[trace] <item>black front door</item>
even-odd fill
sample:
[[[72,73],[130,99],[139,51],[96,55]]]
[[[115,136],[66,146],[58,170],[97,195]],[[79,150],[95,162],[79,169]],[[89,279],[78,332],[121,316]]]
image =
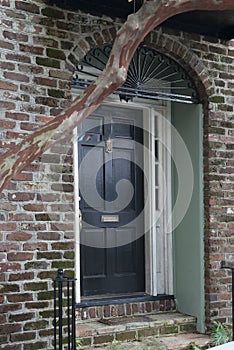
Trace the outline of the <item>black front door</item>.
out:
[[[143,160],[143,153],[142,146],[143,142],[142,119],[142,111],[120,107],[106,106],[101,106],[83,122],[78,131],[79,166],[80,207],[83,218],[83,226],[80,237],[81,243],[81,288],[83,296],[113,294],[122,294],[138,292],[144,292],[144,221],[142,213],[144,207]]]

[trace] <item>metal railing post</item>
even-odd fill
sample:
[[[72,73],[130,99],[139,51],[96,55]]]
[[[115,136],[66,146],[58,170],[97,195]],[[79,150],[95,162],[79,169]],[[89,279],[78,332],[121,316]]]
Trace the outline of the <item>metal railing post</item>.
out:
[[[234,267],[233,267],[226,265],[226,261],[221,261],[221,268],[224,269],[230,269],[232,272],[232,339],[234,342]]]
[[[57,344],[58,346],[58,350],[63,350],[63,326],[67,325],[67,331],[68,335],[67,340],[67,350],[76,350],[76,339],[75,316],[75,279],[68,278],[64,276],[63,269],[58,269],[56,278],[54,280],[54,350],[57,350]]]

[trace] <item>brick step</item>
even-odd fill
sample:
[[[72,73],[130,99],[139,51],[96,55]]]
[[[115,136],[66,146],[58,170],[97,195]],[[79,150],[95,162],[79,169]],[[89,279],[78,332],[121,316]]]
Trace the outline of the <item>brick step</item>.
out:
[[[190,343],[195,342],[200,346],[199,342],[204,340],[204,345],[209,342],[209,337],[196,334],[196,318],[176,312],[166,312],[164,313],[159,313],[147,314],[147,317],[139,315],[133,316],[135,317],[124,318],[124,322],[121,322],[121,317],[119,324],[110,325],[101,323],[96,320],[82,321],[77,321],[77,337],[82,339],[82,345],[81,349],[86,349],[90,348],[119,350],[124,349],[152,349],[156,350],[177,349],[186,349]],[[184,347],[174,347],[178,345],[183,339]]]
[[[127,342],[114,342],[110,345],[97,346],[88,347],[88,349],[101,350],[191,350],[191,345],[192,343],[196,345],[201,349],[206,349],[211,344],[210,339],[208,336],[192,333],[188,333],[186,334],[182,334],[174,336],[160,337],[151,337],[143,338],[139,341]],[[87,347],[82,348],[87,350]]]

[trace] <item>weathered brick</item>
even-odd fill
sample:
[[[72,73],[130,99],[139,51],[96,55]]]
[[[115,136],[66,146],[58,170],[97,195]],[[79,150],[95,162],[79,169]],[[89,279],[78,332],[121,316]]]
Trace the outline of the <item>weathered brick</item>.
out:
[[[74,262],[72,261],[53,261],[51,265],[52,265],[52,268],[56,268],[69,269],[74,268]]]
[[[39,261],[41,262],[35,261],[31,261],[33,262],[27,262],[24,264],[25,268],[25,270],[32,270],[47,269],[49,267],[49,263],[45,261]]]
[[[18,86],[12,83],[8,82],[0,82],[0,89],[13,91],[17,91],[18,87]]]
[[[28,122],[29,118],[29,115],[24,113],[22,113],[18,112],[20,113],[15,112],[17,113],[11,112],[6,112],[6,117],[11,119],[18,120],[27,120]]]
[[[9,334],[16,333],[21,331],[21,325],[19,324],[15,324],[9,323],[11,324],[0,325],[0,334]]]
[[[52,48],[47,48],[46,51],[48,57],[57,59],[64,60],[66,59],[66,56],[63,50],[60,50]]]
[[[34,212],[41,211],[44,209],[44,205],[42,204],[27,204],[23,206],[24,208],[24,210],[29,211],[30,211]]]
[[[70,250],[74,248],[74,242],[55,242],[57,243],[52,243],[51,245],[53,250]]]
[[[21,10],[32,13],[36,13],[39,14],[40,12],[40,7],[35,4],[30,3],[22,1],[16,1],[15,3],[16,9]]]
[[[53,18],[64,19],[64,12],[60,10],[49,7],[45,7],[47,8],[42,9],[42,13],[45,17],[46,16]]]
[[[9,276],[9,281],[19,281],[32,280],[34,277],[34,273],[32,272],[23,272],[21,273],[11,273]]]
[[[5,78],[10,80],[22,82],[29,82],[29,77],[26,75],[18,73],[10,72],[4,72],[3,74]]]
[[[35,194],[33,193],[17,192],[18,193],[13,193],[9,194],[9,200],[14,201],[29,201],[34,199],[35,198]]]
[[[3,287],[2,289],[1,287],[1,292],[4,294],[12,293],[16,293],[20,291],[19,286],[20,285],[16,284],[10,283],[12,284],[6,284],[8,285],[4,284]]]
[[[38,301],[48,300],[52,300],[53,298],[53,291],[46,291],[44,292],[38,292]]]
[[[16,106],[16,104],[12,102],[4,101],[0,100],[0,110],[15,110]]]
[[[14,221],[18,221],[22,222],[29,221],[33,221],[33,216],[32,214],[20,213],[10,213],[9,216],[9,220]]]
[[[56,80],[47,78],[39,77],[35,77],[34,80],[35,83],[39,85],[47,86],[52,87],[56,87],[57,83]]]
[[[9,231],[16,230],[16,223],[12,222],[8,222],[4,223],[0,223],[0,230],[5,231]]]
[[[67,259],[74,260],[75,256],[75,252],[73,251],[65,251],[64,254],[64,259]]]
[[[14,50],[14,45],[12,43],[2,40],[0,40],[0,47],[6,49],[10,50]]]
[[[48,325],[48,321],[44,320],[39,320],[41,321],[33,322],[29,322],[25,323],[24,328],[23,326],[24,331],[40,329],[43,329],[47,327]]]
[[[128,331],[126,332],[116,333],[116,340],[119,341],[129,341],[133,340],[137,338],[137,334],[136,331]]]
[[[26,122],[21,122],[20,125],[20,129],[22,130],[26,130],[30,131],[34,130],[39,126],[35,123],[30,123],[30,124]]]
[[[37,252],[37,259],[40,260],[40,259],[53,260],[61,259],[62,255],[61,256],[61,252],[54,252],[50,251],[52,252]]]
[[[56,184],[52,184],[51,189],[55,191],[64,192],[73,192],[73,185],[64,183],[62,184],[54,183]]]
[[[20,42],[27,42],[28,40],[28,35],[19,33],[12,32],[4,30],[3,32],[3,36],[8,39],[11,40],[16,40]]]
[[[32,282],[28,283],[25,283],[24,286],[24,290],[27,291],[36,291],[45,290],[49,287],[48,286],[47,282]]]
[[[18,68],[20,72],[29,73],[30,75],[39,74],[43,74],[44,72],[44,68],[36,65],[30,64],[20,64],[19,63]]]
[[[23,346],[23,349],[25,350],[40,350],[44,348],[44,350],[47,346],[47,343],[44,341],[35,341],[37,342],[29,343],[27,344],[26,342]]]
[[[38,251],[43,250],[43,251],[48,249],[48,247],[47,243],[37,242],[35,243],[24,243],[23,248],[23,250],[27,251],[31,251],[38,250]]]
[[[110,343],[111,342],[114,340],[114,336],[112,335],[102,335],[98,336],[94,336],[94,344]]]
[[[65,50],[69,50],[69,52],[72,48],[74,44],[72,42],[66,41],[61,41],[61,48]]]
[[[29,312],[31,313],[27,312],[26,312],[24,313],[11,314],[9,317],[9,321],[14,323],[15,322],[20,322],[32,319],[35,317],[35,313]]]
[[[7,257],[9,261],[23,261],[32,260],[33,258],[34,253],[22,252],[11,252],[7,254]]]
[[[1,6],[5,6],[10,7],[10,0],[1,0],[0,2]]]
[[[49,328],[51,329],[39,330],[39,336],[43,338],[47,338],[53,336],[54,332],[54,329],[53,328]],[[50,311],[50,316],[51,318],[51,313],[54,311]]]
[[[31,58],[28,56],[19,54],[15,54],[9,53],[10,54],[6,54],[6,59],[11,61],[15,61],[27,63],[31,63]]]
[[[42,47],[29,45],[21,44],[19,45],[20,51],[25,52],[31,53],[39,55],[43,55],[44,51],[44,48]]]
[[[49,270],[51,271],[46,271],[38,272],[38,278],[43,279],[41,280],[48,279],[53,279],[55,278],[57,273],[56,270]]]
[[[0,62],[0,68],[3,70],[7,70],[14,71],[15,69],[15,64],[11,62]]]
[[[37,36],[33,37],[33,40],[34,44],[38,45],[42,45],[44,47],[52,47],[57,48],[59,46],[58,41],[58,40],[50,38],[44,37]]]
[[[43,66],[56,68],[60,68],[60,62],[61,61],[50,58],[38,57],[40,56],[36,57],[36,63],[39,65]]]
[[[49,72],[49,76],[55,78],[61,79],[63,80],[70,81],[71,77],[71,73],[70,72],[62,71],[64,70],[51,69]]]
[[[3,129],[13,129],[16,125],[17,124],[13,121],[5,120],[0,120],[0,128]]]
[[[31,340],[35,340],[36,336],[36,332],[23,332],[21,333],[17,333],[11,334],[10,338],[13,343],[22,342],[30,341]]]
[[[35,100],[37,104],[40,104],[51,107],[56,107],[58,105],[58,101],[56,99],[49,97],[36,97],[36,99]]]
[[[9,345],[11,344],[7,345],[4,347],[4,350],[21,350],[22,349],[21,344],[16,345],[18,344]]]
[[[30,309],[35,310],[48,308],[49,303],[46,301],[38,301],[36,302],[26,302],[25,304],[27,309]]]
[[[19,303],[25,302],[33,300],[33,297],[31,293],[19,293],[15,294],[11,294],[7,295],[7,298],[8,302]]]
[[[68,39],[70,35],[65,31],[59,30],[56,28],[57,29],[53,28],[48,28],[47,30],[47,34],[50,36],[56,37],[60,39]]]
[[[53,241],[58,241],[60,238],[60,234],[57,232],[40,232],[37,234],[38,240]]]
[[[65,92],[65,91],[57,89],[48,89],[48,95],[52,97],[59,98],[65,98],[66,93]]]

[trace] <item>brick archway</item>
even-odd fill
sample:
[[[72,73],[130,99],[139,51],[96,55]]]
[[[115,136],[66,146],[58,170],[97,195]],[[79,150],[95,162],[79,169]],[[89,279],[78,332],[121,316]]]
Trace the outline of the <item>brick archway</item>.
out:
[[[70,53],[68,57],[68,61],[73,67],[77,65],[80,60],[92,49],[103,45],[111,43],[115,40],[117,30],[115,27],[111,27],[101,32],[95,32],[92,34],[89,33],[85,38],[80,39],[76,45],[73,48]]]
[[[188,75],[193,81],[199,94],[203,107],[203,130],[204,134],[203,139],[204,154],[203,158],[204,168],[204,192],[209,191],[210,185],[209,159],[206,154],[206,151],[209,147],[209,124],[208,122],[210,118],[209,103],[209,98],[214,94],[215,88],[215,83],[213,78],[210,74],[209,70],[202,60],[192,49],[181,42],[179,36],[166,34],[159,27],[159,29],[152,31],[145,39],[144,43],[158,51],[168,56],[179,63],[184,68]],[[116,30],[114,27],[106,30],[106,35],[104,36],[100,33],[95,35],[91,35],[85,39],[81,39],[77,45],[73,49],[69,56],[69,60],[73,67],[82,59],[87,52],[93,48],[106,44],[110,44],[115,40]],[[209,261],[210,252],[206,249],[204,253],[205,259],[205,284],[206,306],[206,324],[210,322],[212,307],[209,301],[209,290],[210,286],[209,279],[210,270]],[[206,204],[204,204],[205,208],[204,228],[204,235],[205,245],[209,240],[210,230],[208,229],[210,221],[209,208],[206,208]]]
[[[205,107],[207,105],[209,96],[211,96],[214,90],[214,86],[213,79],[211,78],[207,68],[196,53],[178,40],[178,38],[172,35],[164,34],[161,29],[152,31],[146,38],[144,42],[150,47],[168,56],[179,63],[184,68],[188,75],[193,81],[197,89],[200,99]],[[68,57],[68,61],[74,68],[79,61],[93,48],[112,43],[115,39],[116,35],[116,27],[112,27],[101,33],[97,32],[84,38],[82,38],[72,50]]]
[[[199,93],[200,99],[203,103],[206,101],[212,90],[213,85],[206,67],[195,53],[189,48],[180,42],[177,37],[173,37],[173,36],[162,33],[161,30],[151,32],[145,41],[149,46],[154,48],[160,52],[168,56],[179,63],[185,70],[189,76],[193,81]]]

